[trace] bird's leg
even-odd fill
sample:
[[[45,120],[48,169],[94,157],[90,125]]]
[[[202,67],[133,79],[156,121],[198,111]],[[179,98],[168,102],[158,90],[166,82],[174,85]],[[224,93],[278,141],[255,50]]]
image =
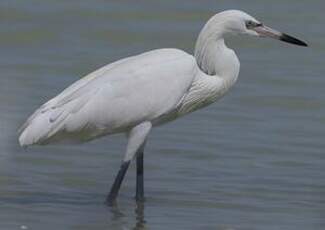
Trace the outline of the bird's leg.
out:
[[[125,156],[123,162],[119,171],[116,177],[113,185],[107,197],[106,202],[109,206],[115,203],[121,184],[128,168],[131,161],[136,155],[138,156],[142,155],[139,159],[139,161],[137,157],[137,165],[141,166],[137,168],[137,175],[140,175],[140,177],[137,176],[137,193],[139,197],[143,197],[143,153],[144,146],[147,136],[151,130],[152,126],[151,122],[145,121],[132,128],[128,134],[128,142]],[[138,186],[140,191],[138,193]],[[139,180],[139,187],[138,185]]]
[[[144,169],[143,165],[144,153],[143,148],[140,149],[142,150],[138,152],[136,160],[137,165],[136,188],[136,201],[139,202],[143,202],[144,200]]]
[[[116,201],[116,200],[120,187],[125,175],[130,163],[130,161],[126,161],[121,164],[119,171],[117,175],[109,193],[106,199],[106,203],[109,205],[113,205]]]

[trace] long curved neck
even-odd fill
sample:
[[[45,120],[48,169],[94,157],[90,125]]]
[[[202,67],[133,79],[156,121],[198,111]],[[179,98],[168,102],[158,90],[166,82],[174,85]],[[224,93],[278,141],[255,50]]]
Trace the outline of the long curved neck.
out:
[[[233,50],[229,49],[226,45],[224,41],[224,34],[228,32],[225,28],[227,28],[226,24],[227,22],[225,21],[217,14],[208,21],[200,33],[196,43],[194,56],[200,69],[205,73],[209,75],[216,75],[224,79],[230,83],[234,83],[238,77],[239,69],[239,62],[236,55]]]

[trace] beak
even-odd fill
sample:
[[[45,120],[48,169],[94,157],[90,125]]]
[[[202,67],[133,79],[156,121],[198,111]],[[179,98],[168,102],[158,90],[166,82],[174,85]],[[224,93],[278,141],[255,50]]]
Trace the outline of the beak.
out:
[[[260,35],[258,36],[264,37],[268,37],[283,41],[288,43],[295,44],[295,45],[307,47],[308,46],[307,43],[284,33],[282,33],[273,29],[268,27],[261,24],[262,25],[260,25],[252,29]]]

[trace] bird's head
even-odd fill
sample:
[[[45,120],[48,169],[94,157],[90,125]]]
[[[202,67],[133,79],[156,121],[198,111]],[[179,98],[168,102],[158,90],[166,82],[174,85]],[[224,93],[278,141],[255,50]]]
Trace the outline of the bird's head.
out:
[[[227,10],[219,13],[217,19],[219,19],[219,23],[216,24],[221,23],[224,31],[224,33],[241,34],[247,34],[253,36],[268,37],[286,42],[297,45],[302,46],[307,46],[306,43],[298,39],[284,33],[282,33],[264,25],[264,24],[257,20],[253,17],[242,11],[236,10]]]

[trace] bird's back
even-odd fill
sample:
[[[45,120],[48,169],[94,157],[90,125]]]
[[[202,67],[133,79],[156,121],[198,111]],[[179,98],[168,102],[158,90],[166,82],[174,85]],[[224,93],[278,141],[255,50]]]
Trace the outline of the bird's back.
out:
[[[180,50],[174,49],[159,49],[121,60],[108,65],[92,73],[71,85],[57,96],[40,107],[22,126],[19,140],[21,145],[40,144],[46,144],[51,142],[64,140],[73,141],[86,141],[105,134],[120,132],[124,132],[136,124],[146,120],[156,120],[175,110],[191,85],[195,76],[196,64],[194,57]]]

